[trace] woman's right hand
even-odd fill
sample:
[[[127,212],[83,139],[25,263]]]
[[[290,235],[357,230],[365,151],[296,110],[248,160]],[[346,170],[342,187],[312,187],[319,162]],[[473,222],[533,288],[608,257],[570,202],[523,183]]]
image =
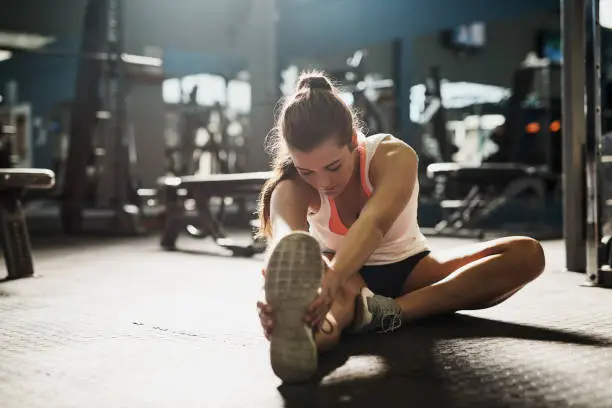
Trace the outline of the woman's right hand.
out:
[[[258,313],[263,330],[264,328],[264,333],[265,337],[269,340],[274,327],[274,323],[273,314],[272,308],[267,304],[261,301],[260,300],[257,304]]]

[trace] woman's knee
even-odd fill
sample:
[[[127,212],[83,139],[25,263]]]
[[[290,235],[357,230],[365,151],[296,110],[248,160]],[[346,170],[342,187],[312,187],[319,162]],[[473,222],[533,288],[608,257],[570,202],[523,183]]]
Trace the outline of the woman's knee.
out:
[[[529,237],[517,237],[509,243],[509,249],[512,253],[512,256],[520,259],[522,266],[518,272],[524,274],[527,281],[537,278],[544,270],[546,262],[543,248],[539,241]]]

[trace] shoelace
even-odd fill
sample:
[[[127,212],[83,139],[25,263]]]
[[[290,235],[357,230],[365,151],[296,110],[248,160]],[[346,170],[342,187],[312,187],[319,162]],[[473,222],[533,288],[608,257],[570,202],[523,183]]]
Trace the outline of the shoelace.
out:
[[[324,322],[320,327],[318,331],[316,328],[312,327],[313,336],[318,332],[320,332],[328,335],[333,333],[334,329],[334,327],[330,320],[326,317],[324,318]],[[329,329],[330,330],[326,331],[325,327],[325,323],[326,321],[329,325]]]
[[[392,332],[400,328],[402,324],[402,320],[399,314],[395,313],[390,313],[385,315],[381,319],[381,327],[378,333],[383,334]]]

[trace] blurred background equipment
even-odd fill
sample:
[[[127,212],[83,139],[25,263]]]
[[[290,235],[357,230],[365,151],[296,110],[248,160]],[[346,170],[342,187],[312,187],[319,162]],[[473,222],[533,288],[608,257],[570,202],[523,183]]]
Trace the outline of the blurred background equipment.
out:
[[[40,194],[30,194],[25,198],[30,204],[27,213],[42,222],[59,219],[64,233],[77,234],[88,228],[124,233],[136,233],[143,228],[143,204],[139,192],[143,182],[153,188],[156,177],[150,177],[161,169],[162,149],[151,143],[157,133],[160,146],[163,109],[161,103],[161,58],[133,55],[124,52],[122,3],[117,0],[90,0],[85,8],[80,51],[75,53],[63,50],[25,47],[19,40],[7,48],[15,58],[26,56],[38,61],[50,58],[73,59],[77,63],[73,100],[56,102],[46,117],[32,121],[29,104],[17,101],[11,113],[17,117],[18,131],[13,150],[17,159],[16,166],[29,166],[32,161],[32,143],[39,138],[51,141],[52,159],[49,167],[58,174],[58,182],[54,190]],[[138,111],[142,106],[138,98],[147,98],[147,112]],[[151,109],[157,99],[158,111]],[[148,140],[138,140],[144,132]],[[137,120],[145,114],[146,120]],[[137,147],[141,152],[141,158],[137,153]]]

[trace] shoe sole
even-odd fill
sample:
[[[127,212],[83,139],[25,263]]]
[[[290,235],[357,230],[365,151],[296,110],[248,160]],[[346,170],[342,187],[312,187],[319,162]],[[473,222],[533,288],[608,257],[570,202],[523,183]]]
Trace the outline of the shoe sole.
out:
[[[308,307],[317,296],[324,269],[319,243],[309,234],[300,232],[293,232],[280,240],[271,253],[266,273],[265,288],[266,301],[274,311],[275,325],[270,342],[270,357],[273,371],[283,382],[300,382],[308,379],[316,372],[318,361],[318,353],[311,329],[302,321]]]

